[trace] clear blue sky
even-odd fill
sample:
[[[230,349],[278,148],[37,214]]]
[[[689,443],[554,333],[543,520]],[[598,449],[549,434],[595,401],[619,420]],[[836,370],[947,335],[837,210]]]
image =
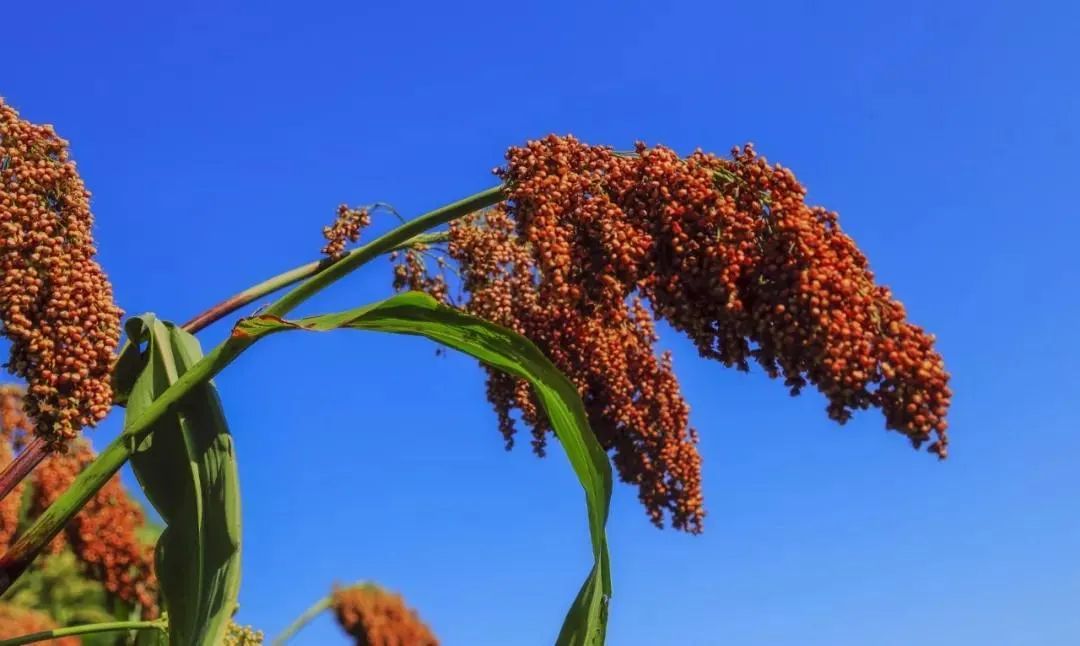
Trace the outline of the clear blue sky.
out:
[[[487,187],[506,147],[552,131],[625,148],[638,138],[687,152],[698,146],[721,153],[748,140],[801,175],[815,201],[833,208],[917,321],[937,333],[955,382],[951,459],[941,464],[885,431],[879,414],[864,413],[843,429],[828,422],[817,394],[790,399],[781,384],[698,360],[687,341],[665,333],[701,434],[709,515],[705,535],[694,537],[650,527],[631,487],[618,487],[610,527],[616,581],[609,644],[1006,645],[1080,644],[1080,481],[1077,208],[1080,88],[1075,2],[740,3],[512,3],[203,2],[188,3],[4,3],[0,91],[31,120],[51,122],[69,139],[94,198],[100,252],[125,309],[182,320],[241,287],[315,256],[336,204],[384,200],[411,215]],[[549,644],[589,563],[582,495],[560,453],[539,461],[524,447],[507,455],[483,394],[483,376],[470,359],[433,357],[433,346],[420,340],[344,333],[274,338],[218,379],[240,453],[246,535],[241,620],[275,633],[334,582],[370,578],[403,592],[448,644]],[[380,261],[310,305],[311,313],[354,306],[388,294],[389,269]],[[336,629],[325,617],[297,643],[336,644]],[[118,430],[115,418],[94,433],[99,447]],[[203,338],[208,346],[227,331],[218,326]]]

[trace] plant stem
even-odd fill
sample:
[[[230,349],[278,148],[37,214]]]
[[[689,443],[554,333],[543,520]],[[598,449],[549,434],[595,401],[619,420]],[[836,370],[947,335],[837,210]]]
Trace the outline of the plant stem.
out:
[[[270,294],[317,274],[339,261],[327,258],[293,268],[235,294],[201,313],[183,325],[183,329],[194,334],[241,308]],[[24,451],[0,471],[0,502],[12,491],[16,485],[28,476],[48,454],[44,441],[36,437],[27,446]],[[419,244],[432,244],[449,240],[445,232],[432,233],[420,233],[389,249],[394,250],[406,248]]]
[[[44,440],[35,436],[25,447],[23,451],[0,472],[0,502],[24,479],[28,476],[47,454],[47,446]]]
[[[0,646],[16,646],[49,640],[64,637],[109,632],[140,630],[159,630],[163,631],[167,629],[164,621],[160,620],[150,621],[125,621],[91,624],[53,629],[34,633],[12,638],[0,640]]]
[[[265,311],[266,315],[281,317],[320,291],[378,255],[394,250],[415,236],[432,228],[481,209],[492,206],[506,199],[505,187],[500,185],[430,212],[405,223],[370,243],[351,252],[324,270],[314,275],[286,294]]]
[[[183,325],[184,329],[194,334],[240,308],[280,289],[311,276],[333,263],[332,259],[327,258],[319,261],[315,261],[287,271],[237,293],[200,314]]]
[[[196,333],[237,310],[272,293],[317,274],[346,258],[344,257],[337,260],[326,258],[291,269],[239,292],[198,315],[183,325],[184,329],[192,333]],[[429,244],[446,241],[449,237],[444,233],[421,233],[396,246],[392,250],[406,248],[419,244]]]
[[[18,539],[0,559],[0,594],[7,590],[40,552],[103,485],[119,470],[145,435],[151,432],[155,422],[196,386],[212,378],[255,342],[255,338],[234,334],[217,346],[192,366],[135,418],[127,421],[123,430],[87,468],[82,471],[64,492]],[[269,307],[265,314],[283,316],[308,299],[373,258],[411,242],[418,235],[431,228],[497,203],[505,198],[503,187],[499,186],[435,210],[403,224],[366,245],[351,252],[300,284]],[[274,278],[259,285],[273,283]]]
[[[190,333],[195,333],[242,307],[271,293],[310,276],[333,263],[331,259],[323,259],[289,270],[240,292],[210,308],[184,324],[183,328]],[[45,442],[38,437],[34,437],[22,452],[0,472],[0,502],[14,489],[16,485],[29,475],[48,454]]]
[[[254,339],[231,337],[197,362],[134,419],[127,422],[124,429],[76,478],[58,499],[26,530],[0,559],[0,595],[4,592],[24,571],[40,552],[111,477],[122,467],[142,438],[151,431],[152,425],[195,386],[210,379],[231,362],[253,343]]]
[[[305,627],[316,617],[331,606],[332,602],[332,596],[328,595],[314,604],[306,610],[295,620],[279,635],[273,639],[270,646],[282,646],[298,632]]]

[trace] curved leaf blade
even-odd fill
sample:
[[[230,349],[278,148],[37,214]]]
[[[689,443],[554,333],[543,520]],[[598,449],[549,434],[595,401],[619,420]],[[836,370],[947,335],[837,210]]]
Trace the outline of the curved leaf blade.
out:
[[[130,461],[141,486],[166,525],[156,545],[156,563],[169,622],[169,643],[214,646],[220,643],[236,605],[240,572],[240,516],[238,479],[232,441],[217,392],[211,381],[194,388],[185,399],[163,416],[134,450]],[[126,420],[134,419],[203,355],[196,339],[173,324],[160,321],[150,314],[128,320],[127,333],[131,341],[120,361],[129,367],[142,363],[127,398]],[[140,353],[139,346],[145,342],[146,350]]]
[[[608,601],[611,594],[610,564],[605,530],[612,488],[611,468],[606,454],[589,427],[584,407],[576,388],[529,339],[494,324],[438,303],[428,295],[409,291],[372,305],[340,313],[309,317],[291,321],[269,316],[258,316],[240,320],[233,332],[234,336],[258,338],[276,332],[293,329],[324,331],[345,328],[422,336],[472,356],[490,366],[526,380],[532,385],[586,494],[594,565],[568,612],[557,640],[558,645],[587,645],[604,644]]]

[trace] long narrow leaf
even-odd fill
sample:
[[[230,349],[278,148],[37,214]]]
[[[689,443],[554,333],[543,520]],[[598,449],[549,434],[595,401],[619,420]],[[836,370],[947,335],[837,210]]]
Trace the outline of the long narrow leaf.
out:
[[[611,594],[610,568],[605,529],[612,487],[611,469],[606,455],[589,427],[584,407],[575,388],[529,339],[494,324],[439,304],[427,294],[408,292],[366,307],[339,313],[288,321],[268,316],[257,316],[239,321],[233,336],[259,337],[279,331],[295,329],[323,331],[345,328],[422,336],[470,355],[490,366],[526,380],[532,385],[585,492],[588,512],[594,564],[565,618],[557,643],[576,646],[604,644],[608,600]]]
[[[199,646],[214,646],[220,644],[235,606],[239,587],[240,529],[239,490],[233,445],[215,387],[210,381],[194,389],[155,424],[153,431],[134,450],[130,463],[151,504],[157,509],[166,525],[156,545],[156,563],[169,622],[169,643]],[[141,370],[125,372],[136,377],[127,400],[126,419],[134,419],[203,355],[196,338],[174,325],[157,320],[152,314],[129,319],[126,327],[130,342],[120,362],[130,367],[142,359]],[[146,344],[145,352],[138,351],[142,343]]]

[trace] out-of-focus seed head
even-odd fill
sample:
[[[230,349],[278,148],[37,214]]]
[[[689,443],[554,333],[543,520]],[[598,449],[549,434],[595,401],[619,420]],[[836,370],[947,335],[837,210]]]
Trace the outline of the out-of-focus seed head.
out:
[[[749,146],[735,149],[730,160],[699,152],[683,159],[667,148],[637,144],[635,154],[618,154],[605,147],[588,146],[571,137],[550,137],[508,150],[506,167],[495,172],[506,182],[510,200],[494,209],[451,223],[449,252],[460,268],[467,310],[531,338],[578,387],[600,442],[611,452],[622,481],[635,484],[652,521],[660,526],[668,514],[674,527],[698,533],[704,516],[697,439],[668,354],[657,355],[654,316],[690,337],[702,356],[748,371],[751,359],[773,377],[783,377],[793,395],[811,383],[827,397],[829,416],[842,424],[856,410],[877,407],[883,411],[887,426],[944,458],[947,450],[946,415],[950,402],[949,377],[929,335],[906,319],[905,310],[886,287],[876,284],[865,257],[839,227],[836,214],[805,203],[806,191],[787,168],[769,164]],[[515,432],[514,410],[532,430],[534,450],[542,454],[549,429],[527,384],[491,371],[487,389],[509,447]],[[422,289],[421,267],[399,267],[396,285]]]
[[[94,425],[107,414],[113,401],[109,378],[113,354],[119,341],[121,312],[114,302],[111,284],[96,261],[88,193],[68,154],[67,142],[59,138],[51,127],[28,123],[0,99],[0,332],[12,342],[8,370],[27,381],[26,408],[36,424],[35,433],[56,448],[75,437],[82,427]]]
[[[59,627],[53,619],[41,611],[26,608],[6,602],[0,602],[0,639],[7,639],[43,631],[53,630]],[[40,643],[55,646],[80,646],[81,640],[77,637],[63,637]]]
[[[338,258],[344,255],[346,247],[349,243],[355,243],[359,240],[362,230],[371,224],[371,217],[368,208],[351,208],[342,203],[338,208],[334,224],[323,228],[323,234],[328,243],[322,248],[322,253],[332,258]]]
[[[24,484],[19,482],[0,503],[0,550],[5,551],[9,547],[18,527],[20,512],[24,490]],[[13,459],[14,455],[10,443],[5,439],[0,439],[0,469],[7,467]]]
[[[332,607],[340,627],[354,639],[357,646],[437,646],[438,640],[414,610],[407,607],[402,597],[370,584],[336,589],[332,593]]]
[[[158,584],[153,571],[153,549],[138,538],[137,531],[146,523],[142,508],[130,498],[117,475],[105,484],[70,522],[49,547],[56,554],[67,544],[77,557],[86,575],[102,583],[108,593],[128,603],[139,605],[145,618],[155,618],[158,613],[157,596]],[[94,460],[95,455],[87,442],[81,438],[50,454],[34,472],[32,480],[31,514],[36,516],[44,512],[72,483],[81,471]]]
[[[223,642],[224,646],[261,646],[264,642],[264,633],[249,626],[245,626],[230,622]]]
[[[27,436],[33,431],[33,424],[26,414],[23,406],[24,388],[13,384],[0,384],[0,469],[4,468],[15,458],[15,452],[21,449]],[[18,483],[0,502],[0,549],[7,550],[17,530],[25,485],[24,481]]]
[[[11,444],[13,449],[18,450],[22,448],[27,440],[27,436],[33,432],[34,425],[26,414],[24,406],[25,388],[12,384],[0,384],[0,439]]]

